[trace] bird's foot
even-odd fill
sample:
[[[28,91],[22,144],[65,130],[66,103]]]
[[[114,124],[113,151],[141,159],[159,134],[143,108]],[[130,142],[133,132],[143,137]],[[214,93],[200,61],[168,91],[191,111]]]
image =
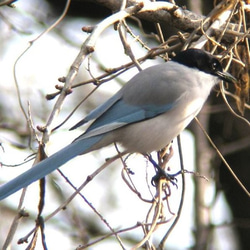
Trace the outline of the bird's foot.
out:
[[[156,186],[160,179],[164,178],[165,179],[171,182],[174,186],[178,187],[177,185],[177,181],[176,176],[180,174],[179,172],[178,172],[174,174],[169,174],[156,163],[153,159],[151,155],[147,155],[147,157],[151,163],[152,163],[156,170],[156,174],[153,178],[152,176],[151,184],[154,186]]]
[[[151,182],[152,185],[155,186],[156,186],[160,179],[164,178],[165,179],[168,181],[170,181],[173,186],[177,186],[175,187],[178,188],[177,181],[177,180],[176,176],[180,174],[179,172],[178,172],[174,174],[168,174],[165,170],[161,169],[161,171],[157,171],[156,175],[152,177]]]

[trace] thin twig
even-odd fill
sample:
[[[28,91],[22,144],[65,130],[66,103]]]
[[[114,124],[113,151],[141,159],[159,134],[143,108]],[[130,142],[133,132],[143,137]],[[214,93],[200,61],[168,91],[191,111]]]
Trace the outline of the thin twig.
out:
[[[65,83],[63,88],[55,104],[51,113],[45,126],[43,137],[42,140],[45,144],[49,139],[51,133],[54,126],[55,119],[58,115],[62,107],[64,101],[66,97],[70,92],[71,87],[78,73],[79,69],[81,65],[88,55],[94,52],[95,45],[101,34],[105,29],[111,25],[119,20],[127,17],[128,16],[133,14],[141,9],[144,6],[140,4],[135,6],[127,8],[112,15],[105,19],[95,27],[91,34],[88,37],[83,44],[77,56],[72,64],[68,73],[65,79]]]
[[[207,133],[204,128],[196,116],[195,119],[198,124],[209,141],[212,146],[216,151],[216,152],[219,156],[223,162],[226,166],[229,171],[240,186],[247,195],[249,197],[250,197],[250,193],[234,172],[221,153],[210,137]]]
[[[78,192],[78,190],[73,184],[64,174],[59,168],[58,171],[61,175],[72,188],[77,192],[85,202],[93,211],[100,219],[109,229],[115,236],[117,240],[122,248],[122,249],[126,249],[125,248],[120,238],[113,228],[111,226],[109,223],[103,216],[94,206],[91,202],[88,201],[88,200],[82,193]]]
[[[157,195],[156,195],[154,203],[153,204],[154,208],[153,212],[154,211],[153,221],[150,224],[150,228],[148,232],[147,230],[145,237],[139,242],[134,246],[133,245],[132,250],[136,250],[137,249],[143,245],[148,241],[152,234],[154,232],[157,225],[157,222],[160,216],[162,208],[162,182],[166,180],[160,179],[157,186]]]
[[[119,158],[119,156],[117,155],[112,158],[108,159],[103,165],[96,170],[90,175],[89,175],[79,188],[67,199],[56,209],[51,213],[45,217],[44,222],[45,222],[49,221],[52,218],[58,213],[64,209],[79,193],[86,185],[90,182],[103,170],[109,165],[113,162]],[[35,228],[33,228],[26,236],[22,238],[23,242],[27,241],[28,237],[37,229]],[[125,152],[123,153],[120,154],[123,155],[127,153]]]
[[[245,118],[242,116],[237,114],[232,108],[229,104],[225,95],[225,91],[223,83],[220,83],[220,87],[222,96],[227,106],[232,114],[238,118],[243,121],[248,125],[250,126],[250,122]]]
[[[162,239],[158,247],[158,249],[164,249],[164,246],[167,239],[170,234],[178,222],[180,218],[181,212],[183,207],[185,192],[185,188],[186,184],[185,181],[184,164],[182,149],[181,144],[181,139],[179,134],[177,138],[179,155],[181,170],[182,172],[181,177],[182,175],[182,188],[181,197],[178,209],[177,214],[174,220],[174,221],[169,229]]]

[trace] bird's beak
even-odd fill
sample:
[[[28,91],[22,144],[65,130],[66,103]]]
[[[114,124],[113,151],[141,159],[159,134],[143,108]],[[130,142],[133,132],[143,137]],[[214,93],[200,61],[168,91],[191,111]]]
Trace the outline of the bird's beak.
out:
[[[231,83],[236,83],[237,81],[237,79],[230,74],[231,73],[218,71],[217,74],[221,80]]]

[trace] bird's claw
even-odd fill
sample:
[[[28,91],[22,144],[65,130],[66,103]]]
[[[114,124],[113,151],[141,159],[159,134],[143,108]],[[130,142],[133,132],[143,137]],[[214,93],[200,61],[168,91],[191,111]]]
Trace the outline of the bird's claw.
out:
[[[160,179],[164,178],[169,181],[175,186],[178,188],[177,184],[177,180],[176,176],[180,174],[180,172],[173,174],[169,174],[163,169],[155,162],[150,154],[147,156],[150,162],[152,163],[156,170],[156,174],[151,180],[151,184],[154,186],[156,186]]]
[[[177,179],[176,176],[180,173],[172,174],[168,174],[165,170],[161,169],[161,171],[157,171],[156,175],[152,177],[151,182],[152,185],[155,186],[156,186],[160,179],[164,178],[165,179],[168,181],[170,181],[172,185],[176,186],[177,189],[178,187],[177,183]]]

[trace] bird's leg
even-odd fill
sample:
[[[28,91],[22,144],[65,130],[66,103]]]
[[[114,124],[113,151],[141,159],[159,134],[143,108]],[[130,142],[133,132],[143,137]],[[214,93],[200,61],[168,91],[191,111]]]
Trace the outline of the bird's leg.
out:
[[[148,160],[152,163],[156,170],[156,174],[152,179],[151,181],[152,185],[156,186],[156,185],[161,178],[164,178],[170,181],[173,185],[177,186],[176,181],[177,181],[176,176],[180,173],[174,174],[168,174],[160,165],[155,162],[150,154],[145,155],[147,156]]]

